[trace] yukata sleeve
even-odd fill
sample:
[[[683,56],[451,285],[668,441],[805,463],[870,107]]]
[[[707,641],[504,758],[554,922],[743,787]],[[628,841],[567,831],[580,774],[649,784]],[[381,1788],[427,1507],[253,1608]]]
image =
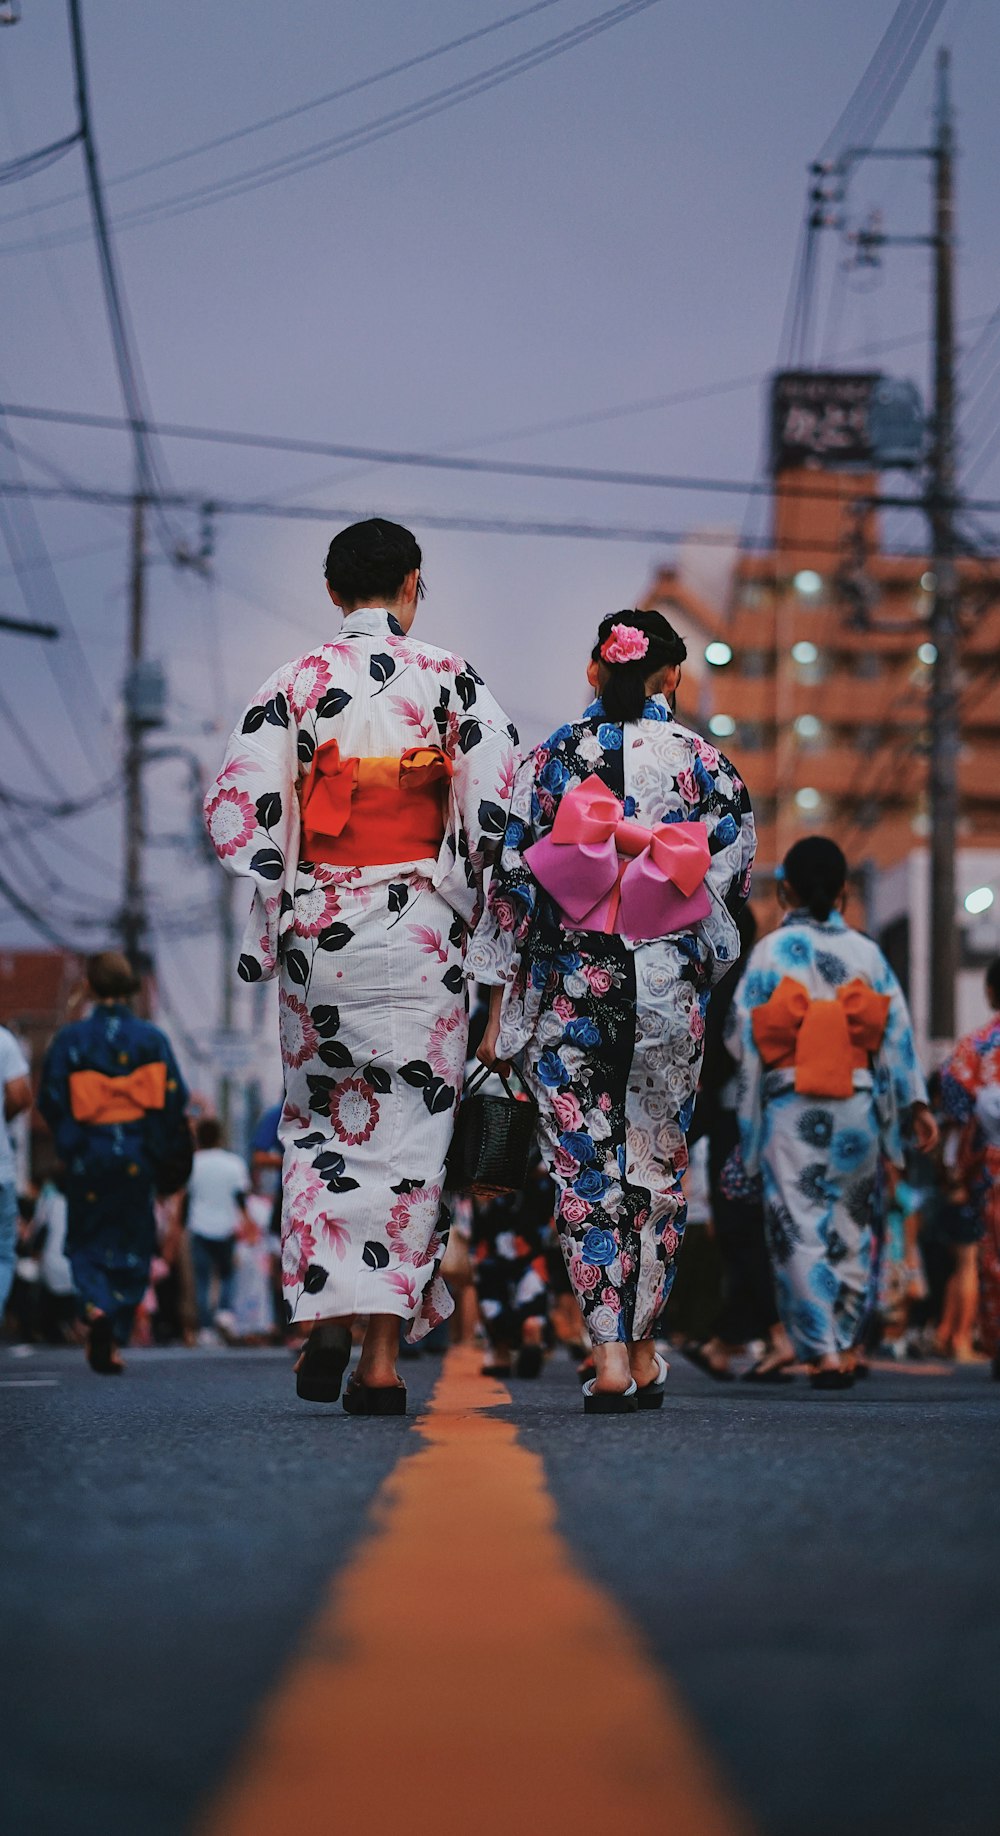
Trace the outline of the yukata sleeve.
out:
[[[960,1040],[941,1071],[941,1103],[945,1116],[951,1121],[964,1127],[971,1123],[975,1114],[976,1097],[981,1081],[980,1071],[982,1062],[970,1037]]]
[[[535,763],[533,755],[524,761],[516,773],[499,861],[492,875],[487,902],[469,949],[465,967],[469,979],[491,986],[514,982],[535,921],[540,889],[524,857],[525,851],[537,838],[537,795],[535,785]]]
[[[913,1104],[927,1102],[927,1085],[919,1062],[910,1014],[904,994],[886,959],[879,952],[870,983],[877,993],[889,995],[890,1003],[882,1041],[873,1061],[875,1105],[883,1151],[893,1165],[904,1166],[903,1124]]]
[[[462,710],[449,724],[445,745],[452,768],[449,830],[444,843],[435,885],[474,931],[484,908],[486,875],[497,856],[503,837],[518,758],[518,733],[478,676],[467,666],[454,682]]]
[[[740,940],[735,918],[749,896],[757,842],[754,818],[747,789],[730,761],[706,746],[695,761],[694,776],[701,798],[692,814],[707,827],[711,860],[705,882],[713,908],[698,928],[707,952],[712,983],[717,982],[740,956]]]
[[[292,893],[299,852],[300,815],[297,789],[299,770],[296,729],[289,707],[285,672],[280,672],[262,687],[231,737],[222,769],[205,799],[205,817],[211,842],[225,870],[251,881],[253,898],[238,966],[239,976],[249,983],[275,976],[281,938],[292,923]]]
[[[86,1129],[73,1118],[69,1094],[70,1056],[68,1046],[62,1034],[58,1032],[45,1053],[41,1070],[37,1106],[52,1134],[58,1157],[63,1164],[68,1164],[87,1144]]]

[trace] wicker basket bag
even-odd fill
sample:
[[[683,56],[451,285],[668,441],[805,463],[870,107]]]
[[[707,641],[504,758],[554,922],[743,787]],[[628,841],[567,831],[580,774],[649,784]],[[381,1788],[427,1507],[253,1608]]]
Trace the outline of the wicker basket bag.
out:
[[[484,1065],[467,1082],[459,1107],[453,1139],[447,1162],[447,1182],[451,1190],[482,1198],[523,1190],[531,1164],[538,1109],[520,1074],[512,1069],[525,1094],[516,1095],[507,1077],[498,1072],[505,1094],[488,1093],[481,1088],[492,1074]]]

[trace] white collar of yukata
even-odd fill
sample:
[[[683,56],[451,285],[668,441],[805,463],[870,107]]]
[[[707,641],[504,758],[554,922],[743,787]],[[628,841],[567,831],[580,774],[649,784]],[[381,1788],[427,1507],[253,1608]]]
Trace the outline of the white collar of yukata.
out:
[[[397,619],[383,606],[357,607],[349,614],[345,614],[338,637],[351,638],[356,636],[375,635],[387,627],[390,633],[395,636],[404,636],[403,630]]]
[[[660,693],[647,698],[644,708],[642,718],[661,722],[674,721],[675,717],[665,696]],[[584,711],[583,718],[607,718],[602,699],[598,696]]]

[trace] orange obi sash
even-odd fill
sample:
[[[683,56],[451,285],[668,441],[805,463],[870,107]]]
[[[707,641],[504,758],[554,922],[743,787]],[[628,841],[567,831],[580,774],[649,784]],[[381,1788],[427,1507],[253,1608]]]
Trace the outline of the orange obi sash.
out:
[[[168,1068],[162,1060],[141,1065],[126,1075],[114,1076],[91,1070],[73,1071],[69,1077],[70,1104],[74,1119],[80,1123],[101,1124],[126,1123],[140,1120],[148,1111],[164,1109]]]
[[[858,977],[838,988],[833,1000],[813,999],[801,982],[784,976],[767,1001],[752,1011],[752,1027],[755,1044],[768,1069],[795,1068],[795,1091],[801,1095],[843,1099],[853,1094],[853,1071],[868,1068],[870,1055],[878,1050],[884,1035],[891,997],[878,993]]]
[[[437,857],[444,838],[453,766],[440,747],[414,747],[400,757],[344,758],[335,738],[318,748],[301,792],[302,833],[300,859],[346,867],[387,865]]]

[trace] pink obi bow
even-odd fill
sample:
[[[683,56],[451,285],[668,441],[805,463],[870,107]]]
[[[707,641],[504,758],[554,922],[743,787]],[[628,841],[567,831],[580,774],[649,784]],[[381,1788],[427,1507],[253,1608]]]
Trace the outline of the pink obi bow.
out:
[[[712,910],[710,896],[703,883],[711,860],[704,822],[688,821],[661,825],[652,830],[624,818],[619,800],[594,774],[562,798],[551,832],[524,851],[534,877],[557,902],[564,923],[570,928],[617,933],[636,939],[654,939],[689,929]]]

